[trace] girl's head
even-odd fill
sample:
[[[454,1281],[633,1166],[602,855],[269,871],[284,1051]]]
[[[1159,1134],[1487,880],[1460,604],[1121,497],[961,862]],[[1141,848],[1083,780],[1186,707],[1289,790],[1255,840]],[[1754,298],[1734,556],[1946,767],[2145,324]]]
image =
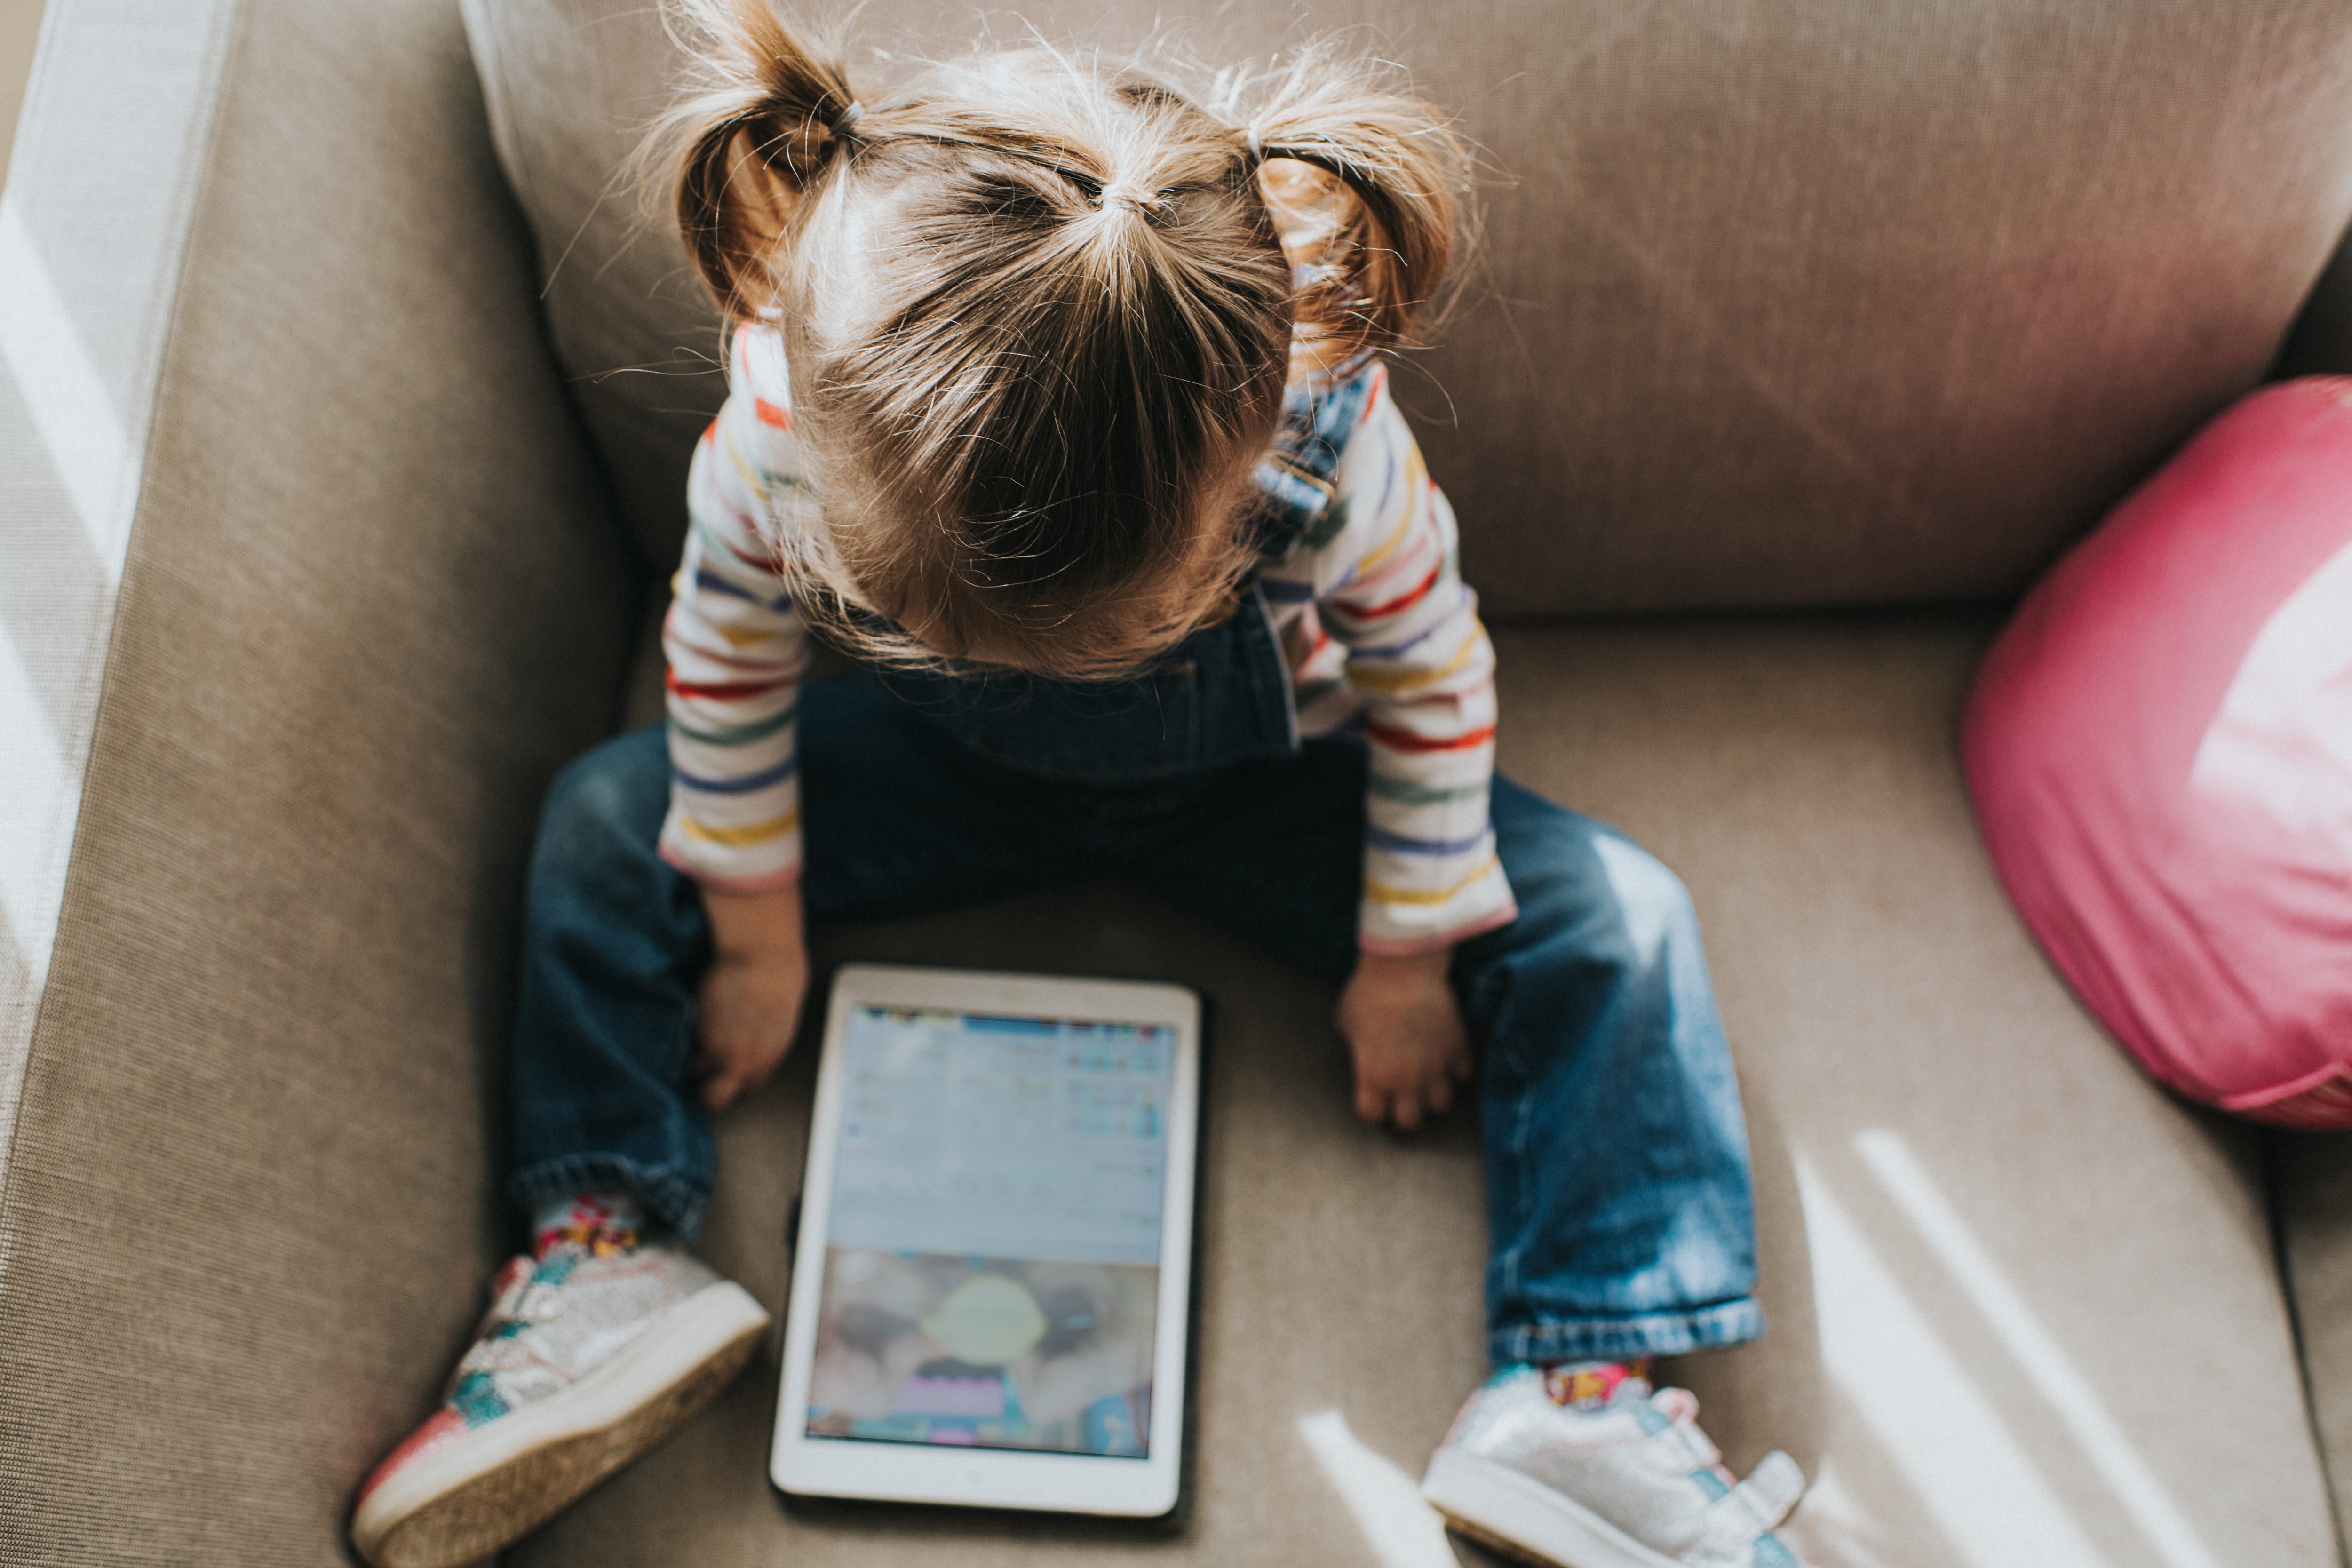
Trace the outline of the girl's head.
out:
[[[702,275],[732,320],[772,319],[785,335],[798,438],[823,522],[775,542],[817,612],[869,655],[958,659],[1069,677],[1103,673],[1144,661],[1223,611],[1246,562],[1252,471],[1273,440],[1294,352],[1327,371],[1401,342],[1444,279],[1463,169],[1459,144],[1432,110],[1384,90],[1370,68],[1317,50],[1266,82],[1254,109],[1231,91],[1207,105],[1139,72],[1037,47],[943,65],[891,96],[862,101],[839,66],[784,25],[762,0],[684,0],[705,83],[667,120],[678,222]],[[1286,191],[1320,197],[1313,257],[1286,258],[1268,194],[1279,170]]]

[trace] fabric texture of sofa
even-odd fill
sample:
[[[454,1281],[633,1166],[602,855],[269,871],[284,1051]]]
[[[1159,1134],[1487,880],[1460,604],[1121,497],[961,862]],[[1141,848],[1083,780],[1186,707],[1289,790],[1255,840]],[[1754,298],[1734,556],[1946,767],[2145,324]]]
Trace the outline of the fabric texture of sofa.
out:
[[[1081,7],[1056,0],[1024,13],[1046,36],[1257,58],[1314,30],[1353,26],[1460,112],[1486,161],[1484,256],[1441,345],[1400,375],[1498,632],[1507,771],[1628,829],[1683,873],[1705,921],[1758,1149],[1767,1339],[1677,1366],[1737,1464],[1779,1444],[1821,1479],[1791,1531],[1821,1568],[2340,1563],[2330,1496],[2352,1499],[2352,1146],[2257,1131],[2172,1101],[2126,1064],[2061,987],[2002,900],[1972,828],[1953,744],[1960,694],[2013,594],[2135,478],[2269,367],[2352,369],[2352,269],[2327,261],[2352,210],[2352,16],[2336,0],[1682,0]],[[673,68],[653,11],[614,0],[53,0],[0,210],[0,1563],[335,1563],[352,1485],[432,1402],[512,1228],[496,1201],[518,880],[540,790],[563,759],[648,711],[648,626],[679,535],[684,454],[718,396],[714,329],[681,262],[614,179]],[[1106,885],[907,925],[821,932],[821,963],[855,956],[1169,976],[1201,985],[1215,1006],[1196,1506],[1183,1534],[1150,1539],[1081,1523],[778,1506],[762,1477],[772,1369],[510,1554],[513,1562],[1436,1563],[1488,1560],[1439,1535],[1409,1482],[1479,1371],[1476,1140],[1461,1119],[1408,1141],[1353,1122],[1326,988],[1131,889]],[[812,1079],[809,1054],[727,1121],[706,1252],[772,1304]],[[879,0],[856,23],[861,82],[1013,20]]]

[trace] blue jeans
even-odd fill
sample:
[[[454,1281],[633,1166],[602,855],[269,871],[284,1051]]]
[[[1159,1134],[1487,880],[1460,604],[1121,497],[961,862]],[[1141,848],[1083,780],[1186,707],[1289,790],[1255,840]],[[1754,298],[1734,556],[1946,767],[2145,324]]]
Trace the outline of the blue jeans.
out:
[[[1459,946],[1451,976],[1481,1056],[1479,1096],[1492,1247],[1486,1281],[1490,1356],[1498,1363],[1673,1354],[1759,1335],[1747,1134],[1688,895],[1673,874],[1616,831],[1496,777],[1491,803],[1501,858],[1520,908],[1517,921]],[[1360,740],[1310,739],[1299,754],[1111,785],[1047,778],[982,758],[858,673],[810,685],[800,715],[807,912],[814,921],[908,917],[1109,873],[1138,880],[1332,979],[1353,966],[1367,757]],[[695,886],[654,852],[669,793],[666,740],[658,726],[613,740],[572,763],[550,792],[530,868],[516,1054],[516,1199],[525,1205],[591,1187],[623,1187],[683,1234],[697,1229],[714,1173],[711,1128],[687,1079],[696,985],[710,956],[709,929]]]

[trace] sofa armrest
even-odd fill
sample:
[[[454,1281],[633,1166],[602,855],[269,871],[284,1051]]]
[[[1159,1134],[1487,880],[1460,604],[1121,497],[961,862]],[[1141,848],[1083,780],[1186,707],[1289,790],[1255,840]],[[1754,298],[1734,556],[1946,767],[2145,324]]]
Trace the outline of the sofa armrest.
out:
[[[529,249],[495,163],[455,0],[318,7],[284,0],[53,0],[0,228],[0,884],[9,899],[0,1097],[0,1561],[333,1562],[353,1482],[428,1405],[473,1317],[503,1222],[494,1202],[517,887],[540,793],[556,765],[610,728],[643,588],[541,341]],[[27,780],[45,790],[36,831],[16,821]]]

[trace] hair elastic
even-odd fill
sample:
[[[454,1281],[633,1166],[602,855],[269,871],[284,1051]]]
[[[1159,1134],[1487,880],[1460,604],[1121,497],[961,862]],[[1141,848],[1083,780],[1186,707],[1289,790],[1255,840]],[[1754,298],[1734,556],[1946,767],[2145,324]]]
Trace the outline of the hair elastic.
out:
[[[829,133],[836,137],[844,136],[852,130],[864,115],[865,110],[861,102],[853,100],[828,125]]]
[[[1095,199],[1098,207],[1105,209],[1117,208],[1142,213],[1164,205],[1159,197],[1138,196],[1135,187],[1122,174],[1102,187]]]

